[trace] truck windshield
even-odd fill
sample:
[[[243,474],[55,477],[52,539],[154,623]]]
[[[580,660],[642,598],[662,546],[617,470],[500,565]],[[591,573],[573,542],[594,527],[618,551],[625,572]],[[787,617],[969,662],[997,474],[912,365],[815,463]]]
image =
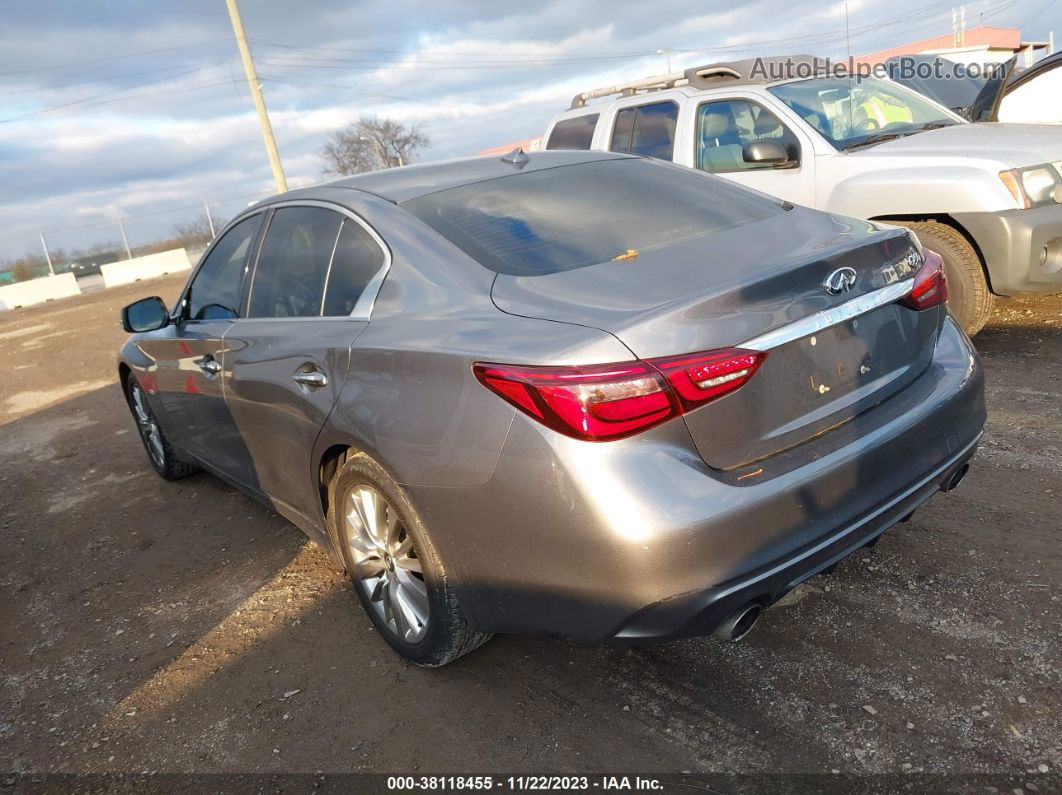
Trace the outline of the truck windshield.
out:
[[[774,86],[767,89],[803,118],[838,149],[849,149],[937,127],[959,123],[945,111],[926,99],[900,86],[876,77],[840,77],[816,78]]]
[[[746,224],[784,211],[783,202],[744,189],[722,179],[641,158],[617,158],[526,172],[439,191],[402,203],[404,207],[487,268],[498,273],[520,276],[546,275],[611,261],[624,262],[636,259],[642,251],[661,248],[690,238],[709,237],[717,231]]]

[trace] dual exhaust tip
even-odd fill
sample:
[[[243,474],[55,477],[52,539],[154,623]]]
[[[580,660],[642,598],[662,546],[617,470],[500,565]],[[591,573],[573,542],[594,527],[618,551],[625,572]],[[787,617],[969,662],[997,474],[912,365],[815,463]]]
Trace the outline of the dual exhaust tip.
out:
[[[718,638],[732,642],[738,642],[749,633],[760,617],[763,611],[762,605],[756,602],[751,602],[736,610],[713,631],[713,635]]]
[[[749,633],[758,621],[763,611],[763,606],[757,602],[750,602],[730,614],[713,632],[714,636],[726,641],[735,642],[739,641]],[[966,476],[969,470],[969,464],[962,464],[941,486],[942,491],[947,492],[956,488]]]
[[[969,464],[963,464],[947,479],[941,487],[941,491],[945,492],[949,492],[956,488],[966,476],[969,470]]]

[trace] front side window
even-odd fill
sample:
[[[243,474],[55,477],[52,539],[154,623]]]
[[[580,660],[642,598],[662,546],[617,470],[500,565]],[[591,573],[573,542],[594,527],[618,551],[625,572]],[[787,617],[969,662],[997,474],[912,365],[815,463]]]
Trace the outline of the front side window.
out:
[[[320,316],[325,285],[333,252],[336,246],[343,219],[340,214],[321,207],[285,207],[276,210],[267,228],[252,283],[248,314],[249,318],[274,318]]]
[[[577,117],[564,119],[556,123],[551,132],[546,146],[547,150],[569,149],[580,150],[587,150],[591,148],[591,144],[599,114],[596,113]]]
[[[517,276],[542,276],[614,260],[618,269],[639,252],[666,248],[681,241],[701,238],[783,212],[782,203],[695,172],[644,159],[617,158],[533,171],[439,191],[402,203],[405,208],[493,272]]]
[[[678,112],[678,105],[670,100],[634,107],[622,108],[617,114],[610,146],[611,150],[645,156],[668,161],[673,159],[674,138]]]
[[[931,102],[900,86],[877,78],[853,76],[818,78],[782,84],[768,89],[838,149],[849,149],[899,135],[906,135],[935,127],[956,124],[956,120]]]
[[[258,213],[236,224],[218,241],[200,267],[191,286],[187,297],[188,307],[187,317],[192,320],[231,319],[238,316],[245,266],[251,246],[261,222],[262,214]]]
[[[736,99],[705,103],[699,107],[697,117],[697,167],[702,170],[717,173],[762,168],[774,168],[771,164],[745,162],[743,158],[744,145],[757,140],[776,140],[784,146],[792,161],[799,161],[799,145],[795,136],[775,115],[757,103],[747,100]]]

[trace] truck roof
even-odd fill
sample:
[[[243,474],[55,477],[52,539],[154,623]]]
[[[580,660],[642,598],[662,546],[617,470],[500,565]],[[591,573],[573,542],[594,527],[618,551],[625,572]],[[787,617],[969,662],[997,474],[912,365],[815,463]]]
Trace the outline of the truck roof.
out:
[[[774,56],[713,63],[689,68],[679,72],[645,78],[627,83],[599,88],[577,94],[571,102],[570,109],[583,108],[588,100],[613,95],[628,96],[679,87],[687,87],[700,90],[746,84],[766,85],[811,77],[827,73],[827,68],[824,60],[811,55],[793,55],[789,56]]]

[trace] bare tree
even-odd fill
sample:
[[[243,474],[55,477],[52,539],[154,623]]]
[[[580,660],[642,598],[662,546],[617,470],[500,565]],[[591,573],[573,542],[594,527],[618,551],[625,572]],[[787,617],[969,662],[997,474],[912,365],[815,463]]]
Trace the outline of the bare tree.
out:
[[[194,219],[186,222],[179,222],[173,226],[173,240],[184,246],[197,245],[205,245],[211,241],[213,237],[210,220],[204,212]],[[226,224],[222,218],[214,218],[214,229],[219,230]]]
[[[7,267],[12,274],[15,281],[27,281],[47,274],[47,265],[43,257],[35,255],[27,255],[11,262],[7,263]]]
[[[426,133],[416,125],[406,126],[393,120],[364,117],[332,135],[321,150],[326,163],[325,174],[346,175],[405,165],[416,159],[420,151],[431,143]]]

